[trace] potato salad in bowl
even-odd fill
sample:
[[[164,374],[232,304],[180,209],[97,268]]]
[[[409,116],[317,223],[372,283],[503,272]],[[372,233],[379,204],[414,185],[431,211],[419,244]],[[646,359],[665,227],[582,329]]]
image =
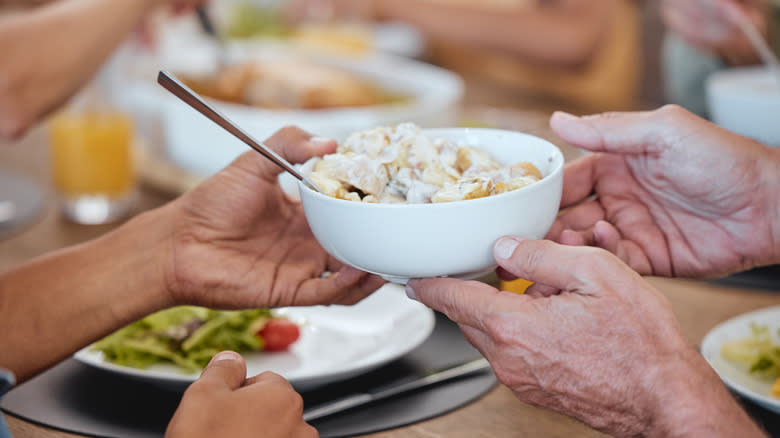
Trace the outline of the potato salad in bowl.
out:
[[[405,203],[416,204],[449,202],[479,198],[504,193],[530,185],[542,179],[541,173],[531,162],[521,161],[503,167],[486,151],[441,137],[433,139],[422,133],[421,128],[411,122],[391,127],[381,127],[353,134],[340,145],[336,153],[311,159],[303,168],[304,173],[330,196],[351,201],[397,204]]]
[[[376,128],[352,134],[340,145],[336,153],[309,160],[300,170],[325,193],[320,193],[300,184],[299,188],[305,214],[315,237],[328,252],[341,261],[362,270],[380,275],[391,282],[404,283],[411,278],[449,276],[461,278],[474,278],[490,272],[496,265],[492,255],[492,245],[500,236],[515,235],[530,238],[543,238],[556,217],[562,191],[563,157],[559,149],[546,140],[518,132],[494,129],[458,128],[423,129],[411,123],[404,123],[396,126]]]

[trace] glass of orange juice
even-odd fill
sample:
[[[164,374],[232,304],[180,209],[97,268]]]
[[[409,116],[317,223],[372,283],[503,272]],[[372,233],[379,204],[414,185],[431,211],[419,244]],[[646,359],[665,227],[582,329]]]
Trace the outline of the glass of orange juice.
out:
[[[54,116],[49,125],[49,136],[53,182],[60,197],[65,216],[78,223],[91,224],[107,223],[119,219],[128,213],[133,206],[136,195],[136,181],[133,163],[133,124],[130,116],[108,105],[90,105],[77,110],[70,108]]]

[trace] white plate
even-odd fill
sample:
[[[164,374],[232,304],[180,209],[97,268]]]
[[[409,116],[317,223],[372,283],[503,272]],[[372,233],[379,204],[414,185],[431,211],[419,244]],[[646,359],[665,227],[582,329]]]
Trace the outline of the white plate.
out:
[[[392,284],[387,284],[370,296],[354,306],[322,306],[287,308],[279,310],[293,319],[305,321],[298,341],[287,352],[261,352],[245,354],[249,377],[264,371],[273,371],[285,377],[299,390],[306,390],[327,383],[351,377],[378,367],[404,355],[418,346],[429,337],[434,327],[434,313],[423,305],[406,297],[403,287]],[[85,364],[173,389],[182,389],[198,378],[199,373],[185,374],[173,365],[159,364],[146,369],[139,369],[113,364],[104,360],[102,354],[87,347],[76,353],[74,358]]]
[[[772,335],[777,343],[777,331],[780,326],[780,305],[737,316],[718,325],[707,334],[702,342],[701,349],[702,354],[719,375],[726,385],[741,395],[774,412],[780,413],[780,400],[770,396],[770,389],[773,382],[760,379],[750,374],[746,369],[728,361],[720,353],[721,345],[725,342],[749,337],[751,333],[750,324],[755,323],[769,326]]]

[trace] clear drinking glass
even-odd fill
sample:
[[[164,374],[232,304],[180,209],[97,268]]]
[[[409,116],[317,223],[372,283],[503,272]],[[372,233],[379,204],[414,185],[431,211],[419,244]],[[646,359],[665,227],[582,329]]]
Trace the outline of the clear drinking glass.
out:
[[[133,156],[133,143],[134,131],[132,117],[119,109],[111,102],[108,82],[99,79],[82,91],[65,109],[53,117],[49,125],[50,158],[53,183],[60,198],[63,211],[66,217],[78,223],[89,224],[99,224],[114,221],[129,213],[136,198],[137,187]]]

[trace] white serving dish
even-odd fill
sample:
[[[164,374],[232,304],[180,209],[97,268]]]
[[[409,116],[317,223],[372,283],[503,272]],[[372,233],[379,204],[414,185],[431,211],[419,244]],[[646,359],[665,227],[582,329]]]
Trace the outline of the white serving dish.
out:
[[[359,58],[318,58],[313,61],[359,73],[386,90],[411,96],[410,102],[366,107],[317,110],[278,110],[258,108],[213,100],[209,100],[217,109],[255,138],[262,141],[284,126],[296,125],[316,135],[342,140],[351,132],[409,121],[425,127],[451,126],[457,123],[459,102],[463,95],[463,83],[457,75],[440,68],[407,58],[385,55],[373,55]],[[249,148],[172,95],[162,99],[162,115],[167,152],[171,160],[183,168],[205,176],[215,173]],[[239,46],[232,54],[233,59],[272,59],[279,51],[266,48],[256,50],[249,46]],[[186,69],[180,58],[167,69],[173,73]],[[202,70],[197,62],[193,62],[193,69]]]
[[[557,215],[562,193],[564,159],[560,150],[548,141],[522,133],[495,129],[445,128],[422,131],[431,138],[446,138],[459,144],[478,147],[488,152],[502,165],[529,160],[542,172],[543,180],[511,192],[479,199],[436,204],[376,204],[347,201],[327,196],[300,185],[299,190],[307,220],[315,236],[324,249],[341,261],[362,270],[380,275],[389,281],[403,284],[411,278],[440,277],[475,278],[490,272],[497,266],[491,251],[494,243],[501,236],[514,235],[537,240],[545,236]]]

